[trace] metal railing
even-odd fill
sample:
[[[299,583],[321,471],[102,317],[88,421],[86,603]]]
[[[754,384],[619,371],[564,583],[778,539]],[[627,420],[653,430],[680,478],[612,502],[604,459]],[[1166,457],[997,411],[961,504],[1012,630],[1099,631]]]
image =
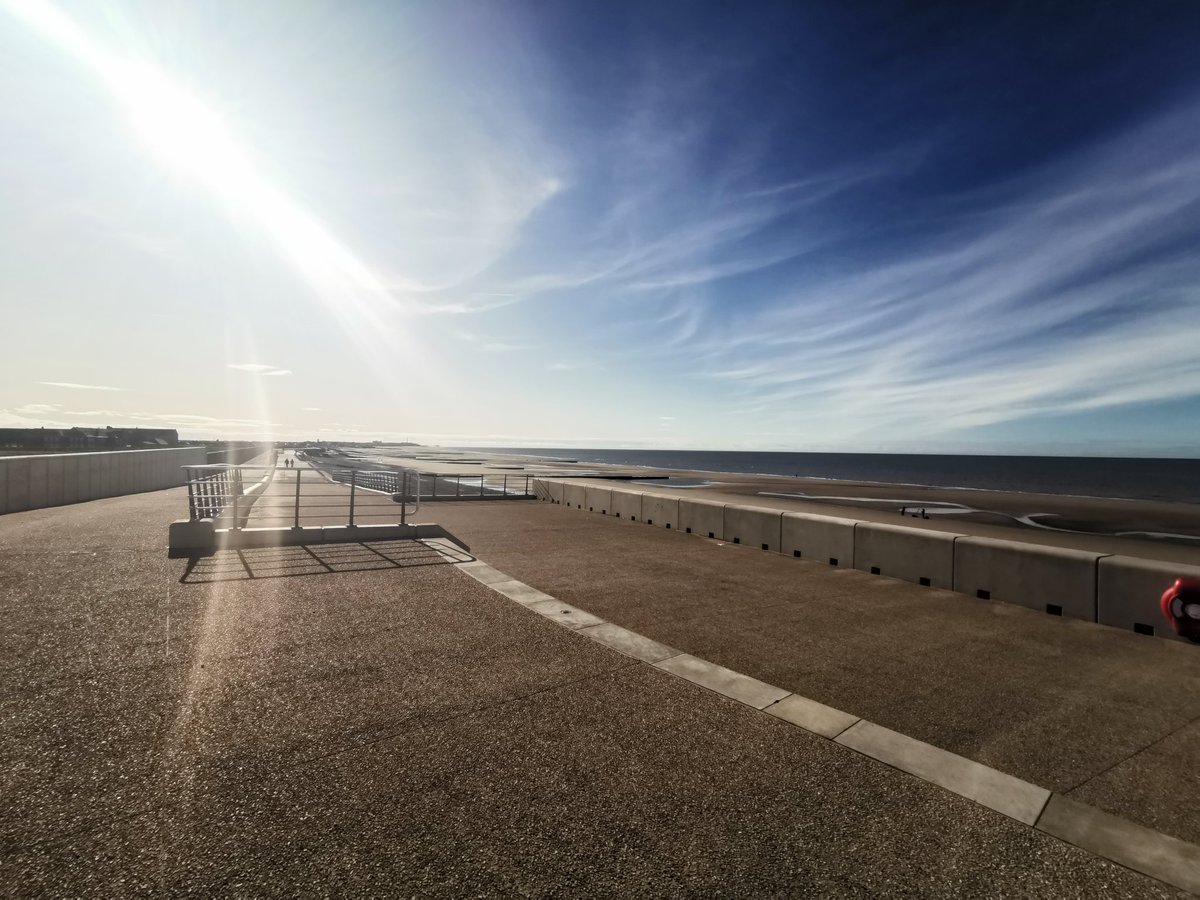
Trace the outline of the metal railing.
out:
[[[471,475],[436,473],[423,473],[408,469],[402,470],[409,478],[407,491],[411,491],[408,496],[425,501],[442,501],[466,499],[522,499],[534,497],[532,475],[489,474]],[[349,485],[351,476],[357,475],[357,485],[370,488],[375,482],[368,479],[400,473],[345,469],[324,469],[336,482]]]
[[[237,516],[238,499],[245,495],[241,471],[238,467],[224,464],[213,464],[201,466],[186,467],[190,518],[194,520],[202,518],[219,518],[228,507]]]
[[[532,475],[459,475],[398,470],[262,467],[212,464],[186,467],[190,519],[211,518],[221,526],[237,530],[250,524],[272,528],[285,523],[296,529],[320,519],[324,525],[333,519],[351,526],[367,520],[407,523],[407,518],[418,511],[422,500],[524,499],[533,497]]]

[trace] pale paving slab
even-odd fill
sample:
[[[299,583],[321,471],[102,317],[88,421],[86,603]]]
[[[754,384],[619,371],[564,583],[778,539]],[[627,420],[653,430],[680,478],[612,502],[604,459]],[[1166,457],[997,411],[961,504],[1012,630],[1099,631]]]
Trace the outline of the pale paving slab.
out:
[[[489,584],[513,580],[510,576],[482,562],[471,562],[458,565],[461,570],[483,584]]]
[[[649,663],[655,663],[668,658],[679,655],[680,651],[614,624],[606,623],[583,628],[579,631],[598,642],[627,655]]]
[[[822,736],[831,739],[836,737],[860,721],[861,718],[796,694],[792,694],[763,710],[769,714]]]
[[[1090,852],[1200,896],[1200,847],[1168,836],[1059,795],[1053,795],[1036,825],[1037,829]]]
[[[787,696],[790,692],[688,654],[682,654],[654,663],[655,666],[718,693],[761,710]]]
[[[573,629],[578,629],[601,624],[605,621],[584,611],[554,599],[525,604],[526,607],[560,624]]]
[[[835,738],[836,742],[922,779],[933,783],[1032,827],[1050,799],[1050,791],[991,768],[867,721],[860,721]]]
[[[491,589],[517,602],[527,606],[537,603],[549,601],[557,602],[554,597],[536,589],[522,582],[510,579],[506,581],[486,583]]]

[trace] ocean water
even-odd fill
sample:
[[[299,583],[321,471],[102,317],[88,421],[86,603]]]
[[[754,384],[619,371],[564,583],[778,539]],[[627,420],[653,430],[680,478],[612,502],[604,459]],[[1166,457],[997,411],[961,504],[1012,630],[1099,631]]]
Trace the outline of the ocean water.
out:
[[[589,449],[565,448],[473,448],[608,464],[746,474],[764,474],[897,484],[922,485],[1050,494],[1200,503],[1200,459],[882,454]]]

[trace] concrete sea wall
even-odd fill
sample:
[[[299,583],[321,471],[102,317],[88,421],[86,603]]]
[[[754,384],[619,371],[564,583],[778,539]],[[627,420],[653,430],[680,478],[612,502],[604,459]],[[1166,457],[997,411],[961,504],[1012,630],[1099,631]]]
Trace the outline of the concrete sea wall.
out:
[[[997,540],[920,528],[672,496],[585,480],[534,479],[534,493],[539,499],[750,547],[954,591],[972,598],[1017,604],[1046,613],[1167,638],[1176,637],[1159,609],[1159,596],[1179,577],[1200,578],[1200,567],[1005,540]]]
[[[161,449],[0,457],[0,514],[62,505],[103,498],[180,486],[187,482],[182,466],[206,464],[205,447],[186,447]]]

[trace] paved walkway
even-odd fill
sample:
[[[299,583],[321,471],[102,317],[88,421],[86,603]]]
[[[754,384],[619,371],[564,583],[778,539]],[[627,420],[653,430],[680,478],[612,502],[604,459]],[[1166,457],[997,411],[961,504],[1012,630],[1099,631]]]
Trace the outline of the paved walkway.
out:
[[[430,504],[424,512],[464,540],[479,558],[554,597],[660,642],[877,723],[1185,840],[1200,843],[1200,764],[1200,648],[1044,614],[1013,605],[969,599],[962,595],[541,502]]]
[[[923,782],[587,640],[498,595],[420,545],[392,544],[229,552],[195,563],[165,558],[166,527],[185,508],[185,491],[175,490],[0,517],[0,779],[0,881],[7,895],[169,893],[576,894],[1010,894],[1072,896],[1171,896],[1162,886]],[[584,606],[608,592],[613,603],[674,597],[685,576],[616,583],[599,562],[624,525],[531,503],[462,503],[450,518],[493,564],[521,569],[533,583],[560,580]],[[700,603],[762,586],[729,582],[691,592]],[[714,544],[671,534],[675,550],[726,553]],[[565,555],[590,530],[598,543]],[[1176,693],[1196,694],[1186,671]]]

